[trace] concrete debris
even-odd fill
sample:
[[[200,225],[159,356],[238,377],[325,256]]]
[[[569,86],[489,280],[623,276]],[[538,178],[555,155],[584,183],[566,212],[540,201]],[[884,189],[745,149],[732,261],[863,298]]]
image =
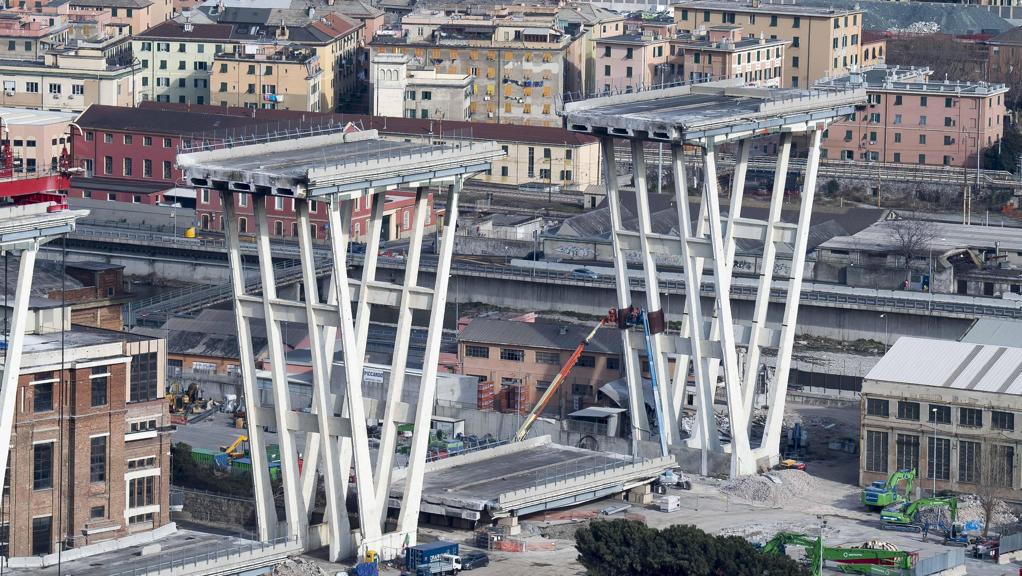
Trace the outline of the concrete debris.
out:
[[[818,484],[816,479],[803,471],[799,470],[780,470],[769,473],[774,478],[769,478],[765,476],[747,476],[726,483],[720,490],[724,494],[753,502],[774,505],[778,506],[805,496],[817,490]],[[779,484],[775,483],[774,479],[780,480]]]
[[[898,545],[880,540],[869,540],[859,547],[863,549],[881,550],[890,551],[899,551]]]
[[[927,22],[922,21],[918,22],[915,22],[903,28],[893,27],[888,30],[889,32],[915,34],[933,34],[940,31],[940,24],[936,22]]]
[[[977,495],[963,495],[959,497],[958,510],[958,522],[964,522],[977,521],[982,523],[985,516],[981,500]],[[992,527],[996,527],[1008,525],[1019,522],[1020,518],[1014,511],[1011,506],[1000,500],[995,506],[994,512],[992,518]]]
[[[329,576],[324,570],[314,563],[299,557],[287,559],[273,568],[272,576]]]

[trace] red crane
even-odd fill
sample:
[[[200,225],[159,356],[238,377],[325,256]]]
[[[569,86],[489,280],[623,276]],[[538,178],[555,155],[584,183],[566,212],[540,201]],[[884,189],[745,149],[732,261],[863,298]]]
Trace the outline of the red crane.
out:
[[[13,157],[9,140],[0,141],[0,204],[24,205],[50,202],[55,203],[47,209],[52,212],[67,210],[66,192],[70,187],[70,178],[74,171],[70,166],[70,157],[66,146],[62,149],[57,172],[38,176],[15,176]]]

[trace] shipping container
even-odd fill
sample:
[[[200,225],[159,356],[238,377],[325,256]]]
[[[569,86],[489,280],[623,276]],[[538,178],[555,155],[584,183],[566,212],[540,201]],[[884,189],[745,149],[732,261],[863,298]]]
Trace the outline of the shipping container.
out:
[[[455,543],[443,541],[432,542],[434,543],[420,544],[406,549],[405,560],[405,569],[414,572],[420,564],[429,564],[434,558],[444,554],[459,555],[459,545]]]

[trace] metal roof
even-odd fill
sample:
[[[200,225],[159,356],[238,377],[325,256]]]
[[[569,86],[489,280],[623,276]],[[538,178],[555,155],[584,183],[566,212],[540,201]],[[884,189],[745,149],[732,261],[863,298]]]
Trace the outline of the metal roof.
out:
[[[998,245],[1001,250],[1018,251],[1022,252],[1022,236],[1017,228],[1004,228],[991,226],[969,225],[938,222],[931,222],[927,225],[932,227],[932,239],[925,248],[941,252],[956,249],[968,248],[989,250]],[[836,249],[871,252],[880,252],[898,250],[899,243],[893,232],[897,220],[885,220],[876,223],[850,236],[837,236],[821,244],[820,248],[830,250]]]
[[[978,318],[965,334],[961,337],[959,341],[977,344],[1008,346],[1017,346],[1021,342],[1020,335],[1022,335],[1022,321],[990,318]]]
[[[31,125],[35,126],[55,124],[66,124],[74,120],[76,114],[64,112],[8,107],[0,107],[0,116],[8,126],[12,126]]]
[[[901,337],[873,369],[864,378],[868,380],[995,393],[1022,394],[1022,348],[910,337]]]
[[[568,414],[569,417],[578,418],[605,418],[627,411],[623,408],[597,407],[593,407],[590,407]]]

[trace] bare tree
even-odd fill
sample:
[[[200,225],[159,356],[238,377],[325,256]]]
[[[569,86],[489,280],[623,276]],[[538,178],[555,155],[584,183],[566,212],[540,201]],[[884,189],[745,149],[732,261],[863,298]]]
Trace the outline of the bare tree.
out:
[[[1006,497],[1010,495],[1013,470],[1014,450],[1013,446],[999,445],[990,445],[988,453],[984,455],[979,464],[979,484],[976,492],[983,514],[983,527],[982,536],[986,537],[993,521],[995,512],[1002,504]]]
[[[935,238],[937,233],[932,222],[922,220],[898,219],[887,222],[888,233],[898,255],[903,258],[908,280],[911,280],[911,263],[913,258],[927,251]]]

